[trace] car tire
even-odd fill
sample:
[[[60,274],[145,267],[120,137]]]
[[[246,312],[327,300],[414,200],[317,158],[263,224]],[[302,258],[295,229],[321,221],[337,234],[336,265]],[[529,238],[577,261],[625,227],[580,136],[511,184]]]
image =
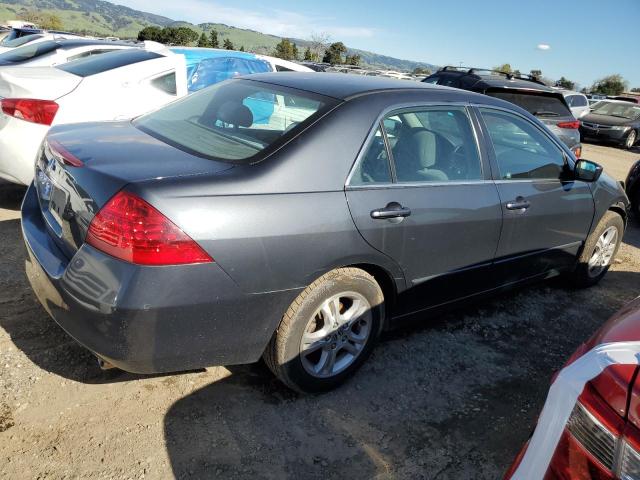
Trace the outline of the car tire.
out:
[[[384,320],[384,298],[381,288],[372,275],[359,268],[339,268],[323,275],[301,292],[287,310],[263,355],[266,364],[283,383],[292,389],[302,393],[316,393],[330,390],[338,386],[354,373],[369,356],[378,337]]]
[[[635,130],[631,130],[625,138],[623,145],[626,149],[630,149],[634,146],[637,141],[638,137],[637,138],[637,133]]]
[[[624,222],[622,218],[618,213],[611,211],[607,211],[603,216],[596,227],[587,239],[580,256],[578,260],[578,264],[570,277],[571,282],[575,287],[582,288],[588,287],[596,284],[605,276],[619,248],[624,231]]]

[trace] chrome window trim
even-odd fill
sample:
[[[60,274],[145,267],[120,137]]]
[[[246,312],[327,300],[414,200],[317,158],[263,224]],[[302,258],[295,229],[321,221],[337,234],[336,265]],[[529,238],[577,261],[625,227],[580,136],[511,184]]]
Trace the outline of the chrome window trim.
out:
[[[476,126],[472,119],[472,113],[471,108],[476,105],[468,102],[416,102],[398,104],[385,108],[376,118],[355,160],[352,165],[344,185],[345,190],[368,188],[372,186],[401,186],[408,185],[408,183],[394,181],[395,173],[395,167],[391,150],[389,147],[384,127],[383,120],[387,117],[397,113],[401,113],[409,110],[439,107],[460,107],[465,110],[476,146],[481,172],[481,176],[485,177],[485,171],[483,159],[483,152],[481,148],[480,141]],[[381,128],[387,152],[389,167],[392,177],[392,182],[382,182],[363,185],[351,185],[351,181],[357,167],[361,161],[372,142],[378,127]],[[469,182],[470,181],[433,182],[410,182],[412,186],[431,186],[439,184],[447,185],[451,185]],[[487,180],[484,178],[472,181],[474,182],[483,182]]]

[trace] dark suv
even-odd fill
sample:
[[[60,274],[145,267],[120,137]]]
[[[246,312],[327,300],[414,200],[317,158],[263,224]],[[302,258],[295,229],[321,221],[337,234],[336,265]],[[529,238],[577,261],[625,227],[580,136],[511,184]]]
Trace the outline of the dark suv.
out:
[[[549,87],[534,77],[527,75],[516,75],[499,71],[475,68],[445,66],[440,70],[424,79],[423,82],[464,89],[492,96],[514,103],[537,117],[573,151],[578,158],[581,154],[581,149],[579,128],[580,122],[573,116],[562,93]]]

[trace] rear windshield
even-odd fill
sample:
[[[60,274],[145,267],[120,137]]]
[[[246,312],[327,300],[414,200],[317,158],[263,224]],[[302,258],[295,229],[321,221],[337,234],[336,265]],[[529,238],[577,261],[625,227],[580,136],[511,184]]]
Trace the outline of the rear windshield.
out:
[[[134,125],[143,131],[183,151],[206,158],[228,162],[245,164],[254,163],[281,145],[335,104],[335,100],[303,91],[247,80],[229,80],[200,91],[134,121]]]
[[[526,110],[530,113],[539,117],[563,117],[572,116],[571,112],[560,97],[552,96],[536,93],[512,92],[500,90],[488,90],[486,94],[515,104]]]
[[[81,77],[86,77],[132,64],[162,57],[157,53],[136,48],[132,48],[102,54],[79,59],[56,67],[56,68]]]
[[[56,50],[59,48],[59,44],[54,41],[42,41],[44,42],[31,43],[0,54],[0,63],[6,64],[7,63],[18,63],[34,59],[40,56],[47,54]]]
[[[44,37],[44,35],[39,35],[33,34],[22,36],[18,36],[12,31],[0,44],[3,47],[13,48],[21,46],[33,41]]]
[[[220,57],[216,58],[206,58],[202,60],[189,72],[188,85],[189,92],[194,92],[202,89],[219,82],[238,76],[256,73],[263,73],[272,71],[269,65],[266,61],[256,59],[252,59],[228,57]]]

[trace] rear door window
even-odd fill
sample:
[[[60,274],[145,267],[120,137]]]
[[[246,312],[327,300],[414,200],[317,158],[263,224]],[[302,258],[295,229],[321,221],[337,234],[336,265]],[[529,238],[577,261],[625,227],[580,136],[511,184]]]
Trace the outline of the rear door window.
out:
[[[566,97],[565,97],[570,107],[583,107],[588,105],[588,103],[586,97],[581,95],[570,95]]]
[[[131,48],[88,57],[79,59],[69,63],[55,67],[56,68],[81,77],[86,77],[101,73],[110,70],[145,61],[163,57],[160,54],[153,52],[137,48]]]
[[[531,122],[519,116],[498,110],[480,108],[481,112],[494,149],[496,161],[499,171],[500,179],[505,180],[553,179],[558,180],[563,172],[565,164],[565,158],[561,149],[557,146]]]
[[[175,72],[174,72],[152,79],[150,83],[152,86],[167,93],[173,95],[177,94],[176,76]]]
[[[571,112],[559,96],[549,95],[542,93],[535,93],[513,92],[498,90],[488,90],[485,94],[510,102],[519,106],[535,116],[548,118],[551,117],[563,117],[572,116]]]

